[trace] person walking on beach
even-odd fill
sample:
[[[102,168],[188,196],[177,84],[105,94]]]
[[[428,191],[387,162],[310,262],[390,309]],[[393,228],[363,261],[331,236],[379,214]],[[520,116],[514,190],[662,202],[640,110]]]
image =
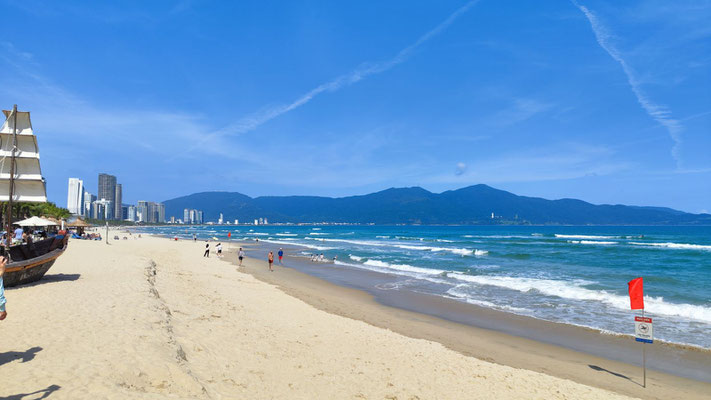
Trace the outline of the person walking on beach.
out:
[[[1,257],[0,260],[0,320],[4,320],[7,316],[6,307],[6,299],[4,295],[4,286],[3,277],[5,269],[7,262],[7,257]]]
[[[209,242],[206,242],[205,251],[203,257],[207,257],[209,258],[210,249],[210,245]]]
[[[280,248],[278,252],[278,259],[280,264],[282,264],[282,260],[283,256],[284,253],[282,248]]]
[[[221,243],[218,243],[216,246],[217,253],[217,257],[220,258],[222,258],[222,247]]]
[[[274,271],[273,270],[274,255],[272,251],[271,250],[268,255],[268,259],[269,269],[270,271]]]
[[[197,239],[197,238],[195,233],[193,233],[193,239],[195,243]]]
[[[238,256],[239,262],[239,266],[242,266],[243,259],[245,255],[245,253],[241,247],[239,249]]]

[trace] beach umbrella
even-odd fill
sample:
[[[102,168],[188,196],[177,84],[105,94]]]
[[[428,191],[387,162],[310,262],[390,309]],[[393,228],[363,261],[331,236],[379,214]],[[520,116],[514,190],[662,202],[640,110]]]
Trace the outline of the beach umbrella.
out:
[[[75,220],[67,223],[68,228],[69,227],[90,227],[91,225],[83,220],[79,218],[78,218]]]
[[[36,216],[34,216],[27,219],[20,221],[16,222],[15,224],[23,227],[28,226],[44,227],[49,226],[54,226],[59,225],[51,220],[41,218]]]

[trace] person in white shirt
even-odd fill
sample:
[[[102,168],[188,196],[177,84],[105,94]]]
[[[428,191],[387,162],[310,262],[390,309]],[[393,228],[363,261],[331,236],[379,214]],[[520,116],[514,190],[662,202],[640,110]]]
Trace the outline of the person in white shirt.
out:
[[[242,248],[240,248],[238,253],[239,265],[240,266],[242,266],[242,262],[244,257],[245,257],[245,253]]]

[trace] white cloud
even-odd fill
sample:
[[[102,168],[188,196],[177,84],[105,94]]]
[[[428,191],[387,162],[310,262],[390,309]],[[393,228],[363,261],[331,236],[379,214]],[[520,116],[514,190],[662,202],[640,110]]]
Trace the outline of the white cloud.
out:
[[[611,35],[607,29],[600,21],[594,13],[584,6],[579,4],[575,0],[571,0],[573,4],[581,10],[588,20],[598,43],[612,58],[620,64],[627,78],[629,84],[639,103],[648,115],[665,128],[674,143],[671,154],[677,164],[677,168],[682,168],[681,148],[683,127],[679,121],[673,118],[670,110],[665,106],[654,103],[641,89],[640,81],[631,67],[623,57],[621,53],[615,46],[610,43],[610,39]]]
[[[407,60],[422,45],[446,29],[458,18],[476,4],[480,0],[472,0],[458,9],[442,22],[419,38],[415,42],[399,51],[394,57],[388,60],[376,63],[364,63],[354,70],[322,84],[305,93],[290,103],[270,108],[243,118],[234,123],[212,133],[203,138],[197,147],[219,136],[242,134],[253,130],[271,120],[306,104],[319,95],[328,92],[334,92],[358,82],[370,76],[384,72]]]

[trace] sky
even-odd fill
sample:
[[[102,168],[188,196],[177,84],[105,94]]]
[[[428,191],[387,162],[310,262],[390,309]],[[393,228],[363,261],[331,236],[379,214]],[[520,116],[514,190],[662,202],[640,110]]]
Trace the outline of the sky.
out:
[[[201,191],[235,191],[249,195],[358,195],[395,187],[420,186],[435,193],[481,183],[518,194],[552,199],[577,198],[594,203],[663,206],[696,213],[711,211],[711,23],[711,3],[704,1],[528,1],[486,0],[472,1],[300,2],[226,1],[0,1],[4,31],[0,37],[0,107],[31,111],[50,201],[66,207],[68,177],[78,177],[96,195],[99,172],[114,174],[123,185],[123,202],[160,201]]]

